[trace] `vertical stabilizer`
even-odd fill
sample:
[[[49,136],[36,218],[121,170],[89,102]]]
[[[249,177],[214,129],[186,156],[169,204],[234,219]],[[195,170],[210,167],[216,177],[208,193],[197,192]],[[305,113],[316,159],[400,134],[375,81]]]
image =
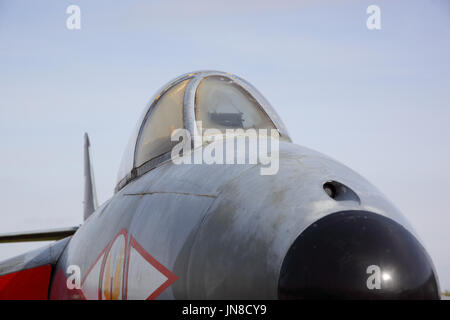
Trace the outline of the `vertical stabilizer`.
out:
[[[85,133],[84,138],[84,176],[85,180],[84,197],[84,221],[97,209],[97,200],[93,172],[91,163],[90,150],[90,143],[89,138],[87,133]]]

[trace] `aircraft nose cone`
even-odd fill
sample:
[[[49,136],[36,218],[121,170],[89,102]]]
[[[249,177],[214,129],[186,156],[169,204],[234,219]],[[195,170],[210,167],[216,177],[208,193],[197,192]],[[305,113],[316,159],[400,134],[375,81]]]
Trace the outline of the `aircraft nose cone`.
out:
[[[397,222],[377,214],[361,211],[345,211],[326,216],[307,228],[293,243],[283,262],[279,278],[278,295],[280,299],[440,299],[439,288],[431,260],[423,247],[415,237]]]

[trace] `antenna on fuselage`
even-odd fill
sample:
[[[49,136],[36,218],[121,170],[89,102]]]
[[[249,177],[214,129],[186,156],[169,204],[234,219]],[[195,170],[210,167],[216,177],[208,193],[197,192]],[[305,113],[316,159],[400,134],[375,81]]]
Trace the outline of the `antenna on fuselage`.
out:
[[[83,200],[84,208],[84,221],[97,209],[97,199],[95,187],[93,171],[91,163],[90,148],[90,143],[89,138],[87,132],[84,135],[84,183],[85,181],[84,188],[84,202]]]

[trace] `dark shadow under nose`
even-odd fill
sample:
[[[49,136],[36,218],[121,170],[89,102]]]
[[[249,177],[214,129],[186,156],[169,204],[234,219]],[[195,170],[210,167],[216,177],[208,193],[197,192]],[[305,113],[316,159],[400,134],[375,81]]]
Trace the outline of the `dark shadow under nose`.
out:
[[[440,299],[439,288],[432,261],[419,241],[408,231],[398,223],[381,215],[363,211],[345,211],[326,216],[307,228],[293,243],[284,260],[280,273],[278,295],[280,299]]]

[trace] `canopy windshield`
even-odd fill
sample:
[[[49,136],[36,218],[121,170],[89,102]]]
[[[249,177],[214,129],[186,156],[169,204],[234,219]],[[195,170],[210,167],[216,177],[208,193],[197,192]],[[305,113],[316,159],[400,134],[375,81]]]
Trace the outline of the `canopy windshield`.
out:
[[[135,165],[138,167],[152,159],[170,151],[177,142],[171,141],[171,136],[173,131],[183,127],[183,104],[185,91],[188,80],[184,80],[170,89],[170,90],[163,94],[153,108],[151,109],[143,127],[136,146]]]
[[[202,121],[202,126],[204,129],[213,128],[218,129],[224,132],[226,129],[235,128],[250,129],[248,128],[261,129],[274,129],[275,127],[272,122],[255,99],[240,86],[231,79],[220,76],[210,76],[203,79],[197,88],[195,105],[196,121]]]

